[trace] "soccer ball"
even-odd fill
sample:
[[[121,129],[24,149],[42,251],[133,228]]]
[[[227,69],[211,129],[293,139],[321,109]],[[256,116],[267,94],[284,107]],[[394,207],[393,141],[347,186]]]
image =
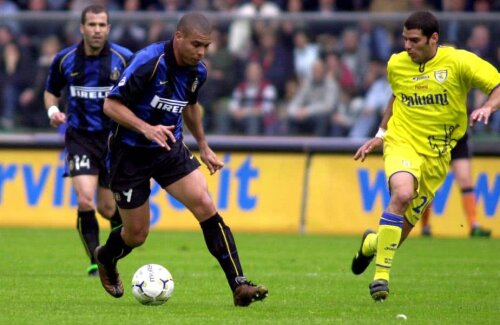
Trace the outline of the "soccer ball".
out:
[[[132,280],[132,292],[134,296],[141,304],[148,305],[161,305],[167,302],[172,295],[174,290],[174,281],[169,271],[161,265],[155,264],[148,264],[140,267],[134,274]]]

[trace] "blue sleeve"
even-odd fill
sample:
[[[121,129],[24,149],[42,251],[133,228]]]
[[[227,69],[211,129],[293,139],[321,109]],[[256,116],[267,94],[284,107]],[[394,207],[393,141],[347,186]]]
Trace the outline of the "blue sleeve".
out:
[[[205,82],[207,78],[207,72],[206,68],[201,71],[198,74],[197,81],[198,79],[198,84],[196,87],[194,92],[189,93],[188,98],[188,102],[190,105],[195,104],[197,103],[198,99],[199,90],[203,85]]]
[[[152,61],[145,62],[137,58],[137,56],[132,59],[127,68],[123,72],[121,80],[112,89],[108,95],[108,98],[118,99],[128,107],[132,107],[141,100],[151,80],[154,66],[150,62]]]
[[[57,97],[61,97],[61,91],[66,85],[66,80],[62,71],[62,67],[60,67],[62,55],[58,54],[54,59],[49,67],[48,76],[46,81],[45,90],[50,93]]]

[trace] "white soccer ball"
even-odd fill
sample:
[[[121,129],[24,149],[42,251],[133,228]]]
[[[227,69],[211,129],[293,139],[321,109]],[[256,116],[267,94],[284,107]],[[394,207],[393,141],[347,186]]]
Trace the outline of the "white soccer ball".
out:
[[[132,280],[132,292],[135,298],[141,303],[145,305],[161,305],[167,302],[172,295],[174,290],[174,281],[169,271],[161,265],[155,264],[148,264],[140,267],[134,274]]]

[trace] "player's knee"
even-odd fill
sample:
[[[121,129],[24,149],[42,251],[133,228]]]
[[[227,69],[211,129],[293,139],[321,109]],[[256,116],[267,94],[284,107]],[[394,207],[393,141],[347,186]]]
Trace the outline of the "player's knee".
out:
[[[83,195],[78,195],[77,199],[78,209],[84,211],[91,210],[95,209],[93,197],[89,195],[85,195],[81,194]]]
[[[123,239],[126,245],[130,247],[137,247],[143,245],[148,235],[148,230],[146,229],[141,229],[139,230],[129,231],[125,231],[124,234]]]
[[[115,206],[114,202],[110,203],[106,203],[108,202],[101,204],[98,205],[97,210],[100,215],[107,219],[110,219],[114,215],[116,207]]]
[[[391,194],[391,197],[392,201],[399,205],[403,206],[408,205],[411,201],[413,199],[414,195],[413,191],[406,191],[402,190],[404,191],[397,191]]]

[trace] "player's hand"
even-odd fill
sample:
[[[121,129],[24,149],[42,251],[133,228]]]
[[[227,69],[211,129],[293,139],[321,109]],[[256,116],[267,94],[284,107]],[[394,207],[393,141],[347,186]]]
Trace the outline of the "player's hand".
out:
[[[485,125],[487,125],[490,117],[492,113],[492,108],[483,106],[476,109],[471,112],[469,122],[471,127],[474,126],[475,122],[484,122]]]
[[[175,125],[166,126],[164,125],[157,125],[153,126],[151,124],[144,133],[144,136],[148,139],[157,143],[162,147],[169,151],[172,149],[168,144],[169,139],[173,143],[177,142],[176,141],[175,137],[172,131],[175,129]]]
[[[383,140],[381,138],[375,137],[374,137],[363,144],[357,151],[354,156],[354,160],[358,160],[360,157],[362,163],[366,158],[369,153],[375,149],[383,144]]]
[[[211,149],[211,148],[206,145],[204,146],[200,146],[200,153],[201,159],[203,162],[207,167],[210,172],[210,175],[212,175],[219,170],[224,167],[224,163],[218,159],[216,155]]]
[[[66,122],[66,114],[63,112],[55,112],[57,113],[53,113],[50,119],[50,124],[51,126],[56,128],[60,126],[62,124]]]

